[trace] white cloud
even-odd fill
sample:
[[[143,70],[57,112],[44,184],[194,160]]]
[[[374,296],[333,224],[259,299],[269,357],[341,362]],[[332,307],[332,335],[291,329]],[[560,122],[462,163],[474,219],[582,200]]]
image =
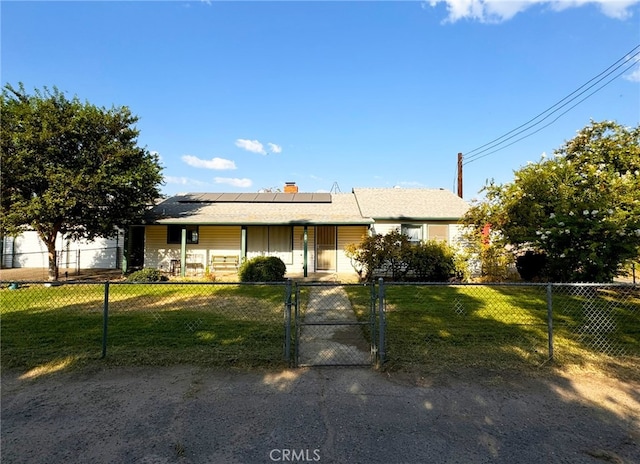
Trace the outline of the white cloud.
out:
[[[549,6],[554,12],[590,4],[598,5],[604,15],[617,19],[629,19],[632,15],[631,6],[638,4],[640,0],[515,0],[511,1],[501,0],[429,0],[429,6],[434,7],[442,3],[446,4],[448,13],[447,22],[455,22],[461,19],[468,19],[486,23],[494,23],[506,21],[512,18],[517,14],[535,5]]]
[[[168,176],[164,176],[165,183],[170,184],[186,185],[199,186],[206,186],[207,183],[193,179],[185,177]]]
[[[604,14],[610,17],[623,20],[631,17],[633,13],[629,10],[631,6],[639,3],[639,0],[618,0],[608,1],[602,0],[599,2],[601,10]]]
[[[193,167],[218,170],[231,170],[236,169],[235,163],[233,161],[221,158],[215,157],[210,160],[203,160],[191,155],[185,155],[180,159],[187,164]]]
[[[257,140],[242,139],[238,139],[234,142],[236,146],[245,150],[255,153],[266,155],[269,153],[282,153],[282,146],[269,142],[267,145],[269,152],[266,151],[263,144]]]
[[[282,151],[282,147],[276,144],[270,142],[267,144],[271,153],[281,153]]]
[[[623,78],[629,81],[634,82],[640,82],[640,55],[636,55],[633,59],[631,56],[627,57],[627,61],[634,61],[636,64],[629,73],[624,75]]]
[[[635,69],[630,72],[630,73],[623,76],[626,80],[628,80],[632,82],[640,82],[640,65],[637,65]]]
[[[218,184],[225,184],[230,185],[236,187],[242,187],[244,188],[252,186],[252,180],[245,178],[233,178],[219,177],[215,177],[214,182]]]
[[[236,146],[245,150],[255,153],[266,155],[267,153],[264,148],[263,144],[256,140],[241,139],[237,139],[235,143]]]

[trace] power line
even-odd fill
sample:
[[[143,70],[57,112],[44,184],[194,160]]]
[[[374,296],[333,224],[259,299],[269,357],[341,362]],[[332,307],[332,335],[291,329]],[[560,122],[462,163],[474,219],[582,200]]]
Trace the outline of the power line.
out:
[[[465,164],[484,157],[501,149],[511,145],[515,142],[495,150],[490,153],[484,155],[482,154],[495,148],[540,124],[549,117],[563,108],[600,83],[619,69],[631,62],[626,68],[586,97],[580,100],[577,104],[570,107],[570,110],[604,87],[609,83],[636,65],[636,57],[640,57],[640,45],[636,45],[621,58],[607,68],[556,103],[523,124],[495,139],[471,150],[465,153],[471,155],[465,162]],[[516,142],[525,138],[538,132],[543,128],[517,140]],[[565,115],[566,111],[552,121],[552,123],[558,120],[560,116]],[[542,128],[548,127],[549,123]],[[546,114],[543,118],[540,117]]]
[[[508,144],[487,153],[482,154],[481,156],[476,156],[464,163],[465,164],[481,159],[506,148],[541,131],[554,123],[565,114],[596,93],[603,88],[636,65],[633,63],[605,83],[560,114],[550,122],[536,130]],[[476,154],[480,155],[480,153]]]
[[[489,145],[494,144],[469,158],[473,158],[483,152],[489,150],[502,143],[539,124],[551,115],[559,110],[598,84],[607,77],[617,70],[631,61],[631,68],[635,65],[634,57],[640,55],[640,51],[636,51],[640,46],[639,44],[603,71],[550,107],[525,123],[497,138],[481,146],[465,153],[469,155]],[[510,137],[507,136],[526,126],[554,108],[561,105],[544,118],[529,127],[518,132]],[[595,80],[598,80],[580,93],[579,91]],[[569,99],[565,104],[559,105],[563,102]],[[506,139],[501,142],[497,143],[500,139]],[[573,98],[568,98],[577,93]]]

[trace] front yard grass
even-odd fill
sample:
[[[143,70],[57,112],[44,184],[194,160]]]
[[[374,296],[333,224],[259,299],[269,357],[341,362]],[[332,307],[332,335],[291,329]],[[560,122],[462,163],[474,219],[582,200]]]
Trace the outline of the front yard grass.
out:
[[[572,367],[596,366],[600,369],[613,368],[626,377],[640,377],[637,366],[640,355],[640,289],[594,289],[575,291],[562,287],[553,290],[553,321],[554,357],[551,363],[549,357],[546,286],[508,286],[402,285],[386,284],[386,369],[444,371],[462,367],[478,367],[492,369],[511,369],[536,368],[548,365]],[[357,287],[345,287],[357,315],[362,320],[368,317],[372,298],[367,291]]]
[[[284,287],[264,285],[110,284],[106,365],[161,365],[192,363],[212,366],[265,367],[283,364],[283,315]],[[50,288],[31,283],[17,290],[1,289],[0,360],[4,368],[31,369],[48,365],[83,365],[102,356],[104,285],[70,284]]]
[[[554,361],[549,361],[546,288],[520,286],[386,285],[386,369],[438,372],[463,367],[477,367],[493,369],[536,369],[543,366],[595,366],[602,370],[612,369],[626,377],[640,378],[640,288],[625,291],[608,288],[576,291],[562,288],[553,292]],[[187,363],[211,366],[262,367],[284,367],[284,303],[285,289],[284,285],[196,284],[183,282],[167,284],[110,283],[107,357],[99,363],[109,365],[166,365]],[[68,367],[87,364],[101,358],[102,348],[104,285],[82,283],[47,288],[40,284],[25,284],[17,290],[0,289],[0,361],[3,368],[36,369],[59,366]],[[371,286],[345,285],[345,289],[360,320],[368,320],[372,303]],[[303,314],[309,290],[302,288],[300,292],[300,309]],[[365,327],[365,336],[372,336]]]

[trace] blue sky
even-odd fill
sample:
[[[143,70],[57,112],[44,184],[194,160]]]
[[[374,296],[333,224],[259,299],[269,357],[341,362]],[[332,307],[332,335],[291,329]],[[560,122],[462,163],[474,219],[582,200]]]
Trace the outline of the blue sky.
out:
[[[343,193],[354,187],[454,188],[457,152],[467,153],[529,121],[623,58],[627,71],[553,122],[576,102],[611,79],[616,73],[537,125],[529,132],[552,124],[524,140],[475,160],[465,154],[464,199],[473,199],[489,177],[503,183],[512,180],[514,170],[551,152],[592,120],[610,119],[631,127],[640,124],[640,74],[635,47],[640,44],[640,0],[610,1],[547,1],[439,0],[393,2],[219,2],[213,1],[1,2],[1,84],[23,82],[27,88],[55,87],[99,106],[128,106],[139,117],[140,143],[161,156],[166,182],[161,191],[168,195],[186,191],[253,192],[294,182],[305,192],[330,191],[335,183]]]

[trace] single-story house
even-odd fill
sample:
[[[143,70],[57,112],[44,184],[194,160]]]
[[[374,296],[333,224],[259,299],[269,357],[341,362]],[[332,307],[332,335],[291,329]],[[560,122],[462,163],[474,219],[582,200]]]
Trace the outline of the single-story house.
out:
[[[287,183],[283,193],[192,193],[173,196],[159,203],[150,210],[144,224],[130,228],[127,260],[124,267],[152,267],[181,275],[200,274],[208,270],[234,269],[245,260],[262,255],[279,256],[287,266],[287,274],[295,275],[324,272],[339,273],[356,273],[344,251],[346,244],[359,242],[369,233],[383,234],[397,227],[415,241],[434,239],[455,243],[460,233],[459,220],[468,208],[467,203],[450,191],[438,189],[355,188],[349,193],[300,193],[295,183]]]

